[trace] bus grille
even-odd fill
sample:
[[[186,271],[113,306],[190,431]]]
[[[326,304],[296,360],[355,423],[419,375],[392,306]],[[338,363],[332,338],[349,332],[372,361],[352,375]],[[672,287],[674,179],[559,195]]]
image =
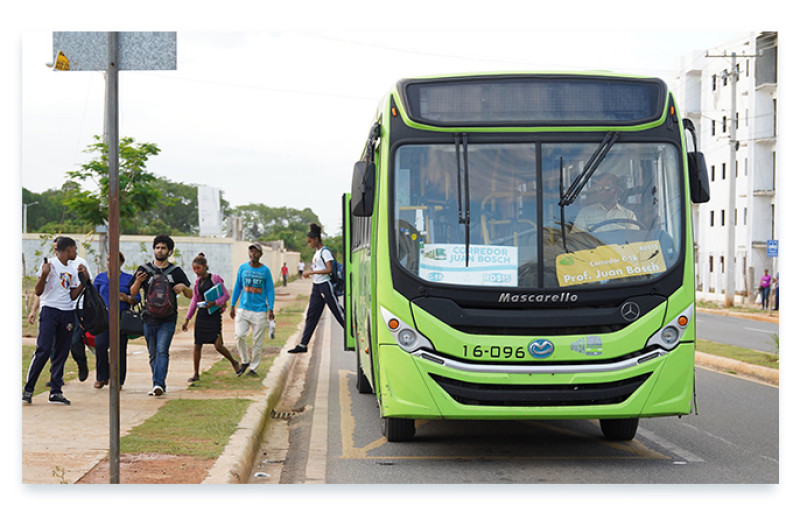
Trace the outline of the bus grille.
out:
[[[635,392],[649,377],[653,373],[649,373],[624,380],[604,383],[557,385],[510,385],[478,384],[459,381],[432,374],[431,376],[453,399],[461,404],[483,406],[577,406],[614,404],[623,402]]]

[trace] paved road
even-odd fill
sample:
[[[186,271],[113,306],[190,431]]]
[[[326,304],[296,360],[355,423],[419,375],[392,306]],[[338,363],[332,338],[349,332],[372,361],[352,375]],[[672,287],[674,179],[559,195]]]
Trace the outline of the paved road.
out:
[[[308,382],[294,409],[305,410],[288,421],[291,446],[285,458],[280,482],[377,483],[778,483],[778,388],[698,368],[697,383],[699,415],[642,420],[637,438],[628,444],[604,441],[596,421],[418,421],[415,441],[407,443],[388,443],[383,439],[374,395],[361,395],[355,390],[354,355],[341,350],[341,328],[329,327],[325,341],[327,352],[315,346],[310,362]],[[326,429],[324,437],[314,436],[322,428]]]
[[[778,334],[778,324],[724,315],[696,312],[697,326],[696,334],[698,338],[761,351],[772,352],[776,347],[770,334]]]

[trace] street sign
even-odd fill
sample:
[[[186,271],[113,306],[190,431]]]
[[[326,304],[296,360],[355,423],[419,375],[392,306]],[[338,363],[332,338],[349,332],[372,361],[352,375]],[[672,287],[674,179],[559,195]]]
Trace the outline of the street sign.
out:
[[[54,70],[66,71],[70,70],[70,66],[69,61],[64,54],[59,50],[54,64]]]
[[[119,53],[117,70],[177,70],[177,32],[119,32]],[[63,55],[68,62],[68,69],[58,69],[58,57],[55,58],[56,70],[85,71],[105,71],[108,67],[108,58],[109,32],[53,32],[53,48],[54,56]]]
[[[767,258],[774,258],[778,257],[779,244],[779,240],[767,240]]]

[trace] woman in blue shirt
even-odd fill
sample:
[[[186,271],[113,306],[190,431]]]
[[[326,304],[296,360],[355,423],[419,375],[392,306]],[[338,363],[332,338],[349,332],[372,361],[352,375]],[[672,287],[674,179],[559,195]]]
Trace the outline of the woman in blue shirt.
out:
[[[108,384],[110,375],[109,352],[109,334],[108,330],[95,337],[96,363],[96,381],[93,386],[99,389]],[[134,297],[130,295],[129,289],[133,276],[120,270],[119,288],[120,314],[132,304],[136,303],[140,298],[138,294]],[[107,305],[110,306],[109,294],[110,282],[108,275],[110,268],[110,258],[107,257],[107,271],[97,275],[94,280],[94,284]],[[119,384],[121,389],[125,381],[126,375],[127,335],[120,331],[119,348]],[[124,255],[120,251],[120,267],[125,263]]]

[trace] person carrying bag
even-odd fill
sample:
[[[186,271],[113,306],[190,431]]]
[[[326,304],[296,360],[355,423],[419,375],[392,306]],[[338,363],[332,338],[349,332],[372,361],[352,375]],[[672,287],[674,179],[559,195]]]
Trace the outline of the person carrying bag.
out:
[[[120,270],[119,281],[119,292],[117,296],[120,302],[119,368],[119,385],[121,389],[126,379],[126,364],[128,336],[129,332],[126,328],[125,317],[130,310],[130,306],[140,301],[139,295],[132,296],[129,288],[133,280],[133,276]],[[110,377],[109,350],[110,341],[109,336],[109,330],[95,335],[96,373],[96,381],[93,386],[99,390],[108,384]],[[94,286],[107,307],[110,305],[110,280],[108,274],[111,268],[109,256],[106,258],[107,271],[97,275],[94,281]],[[119,255],[121,267],[125,260],[124,255],[120,251]],[[141,318],[139,324],[139,335],[141,335]]]

